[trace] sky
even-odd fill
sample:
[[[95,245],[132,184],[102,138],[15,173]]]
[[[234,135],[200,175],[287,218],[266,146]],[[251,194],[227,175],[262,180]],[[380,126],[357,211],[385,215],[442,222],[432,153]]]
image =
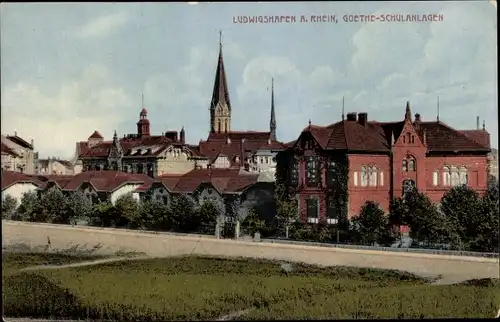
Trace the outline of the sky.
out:
[[[493,147],[498,147],[497,49],[496,8],[489,1],[403,2],[365,2],[224,3],[197,3],[0,3],[1,54],[1,123],[3,135],[16,133],[28,141],[32,139],[41,157],[54,156],[69,159],[75,154],[75,142],[86,140],[96,129],[110,140],[115,129],[120,137],[127,133],[135,133],[143,95],[153,134],[185,128],[187,141],[193,145],[207,137],[209,129],[209,109],[219,46],[219,31],[222,31],[223,52],[232,106],[232,130],[268,130],[271,98],[270,85],[274,77],[278,140],[295,140],[309,121],[322,126],[341,120],[343,98],[346,112],[366,112],[371,121],[401,121],[404,117],[406,101],[410,102],[413,114],[420,113],[423,120],[436,121],[438,95],[440,120],[457,129],[476,129],[476,115],[486,122]],[[440,14],[444,19],[434,22],[345,22],[343,18],[355,15],[413,14]],[[239,18],[256,16],[295,16],[295,23],[235,23]],[[311,15],[335,15],[336,22],[311,22]],[[309,22],[300,21],[303,15]]]

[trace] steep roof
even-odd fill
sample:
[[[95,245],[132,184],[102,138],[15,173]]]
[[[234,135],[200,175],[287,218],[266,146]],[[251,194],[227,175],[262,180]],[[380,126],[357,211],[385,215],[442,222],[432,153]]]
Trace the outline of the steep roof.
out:
[[[231,110],[231,106],[227,81],[224,64],[222,50],[222,43],[219,50],[218,62],[216,70],[213,90],[211,102],[211,109],[215,108],[219,102],[220,103],[227,106],[230,112]]]
[[[199,146],[200,154],[207,156],[213,163],[216,160],[218,156],[226,156],[231,164],[231,166],[241,166],[241,160],[243,160],[257,151],[267,149],[272,150],[281,149],[285,146],[280,142],[270,140],[270,132],[243,131],[241,132],[211,133],[206,141],[200,141]],[[238,156],[238,162],[236,160]]]
[[[31,183],[39,187],[42,186],[43,182],[34,177],[26,175],[20,172],[2,170],[1,177],[1,187],[2,191],[8,188],[16,183]]]
[[[210,184],[221,193],[237,193],[241,192],[258,181],[259,174],[245,172],[238,169],[216,169],[199,169],[193,170],[183,175],[175,177],[173,176],[163,176],[159,178],[170,191],[180,193],[193,193],[201,184]]]
[[[345,120],[326,126],[310,125],[303,129],[302,133],[310,133],[322,148],[328,150],[366,151],[379,152],[389,152],[391,148],[391,144],[393,139],[397,140],[403,130],[404,122],[385,122],[367,121],[363,126],[360,122],[353,120]],[[474,151],[481,152],[489,152],[489,135],[486,133],[481,134],[481,140],[472,137],[469,130],[466,135],[463,131],[456,130],[442,122],[419,122],[416,130],[422,141],[425,133],[428,150],[430,152],[470,152]],[[488,143],[484,138],[488,135]],[[479,136],[475,131],[473,135]]]
[[[9,147],[3,142],[1,142],[1,152],[2,154],[6,154],[10,155],[14,157],[18,157],[19,156],[14,150]]]
[[[104,138],[100,132],[96,130],[89,136],[88,140],[89,139],[102,139]]]

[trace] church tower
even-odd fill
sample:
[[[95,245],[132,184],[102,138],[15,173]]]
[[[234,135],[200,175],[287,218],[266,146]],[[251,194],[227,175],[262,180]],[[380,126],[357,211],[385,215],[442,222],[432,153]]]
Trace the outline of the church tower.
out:
[[[222,47],[221,32],[220,35],[220,41],[218,62],[215,77],[213,92],[210,107],[210,129],[211,133],[226,133],[231,131],[231,106],[230,102],[227,82],[224,65],[222,51]]]
[[[270,125],[270,138],[272,141],[276,141],[276,118],[275,113],[274,94],[274,79],[272,79],[271,98],[271,106]]]

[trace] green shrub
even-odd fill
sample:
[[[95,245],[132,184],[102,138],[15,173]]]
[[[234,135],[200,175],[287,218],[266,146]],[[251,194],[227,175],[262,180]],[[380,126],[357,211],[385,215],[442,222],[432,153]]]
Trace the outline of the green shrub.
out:
[[[3,277],[3,290],[2,295],[4,314],[10,317],[30,317],[63,318],[84,316],[84,313],[78,300],[70,291],[59,286],[48,280],[46,277],[32,273],[19,273]]]

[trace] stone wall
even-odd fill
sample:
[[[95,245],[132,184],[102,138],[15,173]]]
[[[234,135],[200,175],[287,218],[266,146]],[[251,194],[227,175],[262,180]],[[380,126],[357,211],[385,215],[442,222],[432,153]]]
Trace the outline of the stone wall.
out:
[[[33,247],[47,245],[47,239],[50,238],[51,248],[66,249],[76,245],[85,246],[90,249],[98,245],[102,246],[98,252],[112,254],[118,251],[127,251],[142,252],[152,256],[167,256],[187,254],[261,258],[281,260],[321,265],[338,265],[403,270],[425,276],[436,276],[441,275],[446,279],[453,282],[476,278],[499,277],[499,259],[441,255],[420,254],[332,248],[309,246],[223,240],[201,236],[183,236],[161,233],[141,232],[108,228],[97,228],[18,222],[2,220],[2,235],[4,247],[9,245],[24,244]]]

